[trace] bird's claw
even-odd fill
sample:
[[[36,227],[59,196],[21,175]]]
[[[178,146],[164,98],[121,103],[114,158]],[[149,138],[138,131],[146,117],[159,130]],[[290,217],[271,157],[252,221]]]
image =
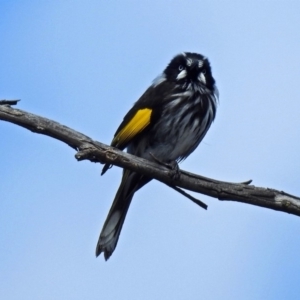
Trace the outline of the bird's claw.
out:
[[[179,166],[176,160],[169,162],[170,163],[163,162],[160,160],[154,155],[150,152],[151,157],[155,160],[154,161],[161,165],[165,166],[166,168],[170,169],[169,174],[169,175],[173,180],[177,180],[179,179],[181,174]]]
[[[179,166],[177,162],[177,160],[176,162],[175,160],[171,162],[166,164],[166,168],[167,166],[170,170],[169,173],[169,175],[172,179],[177,180],[179,179],[181,174]]]

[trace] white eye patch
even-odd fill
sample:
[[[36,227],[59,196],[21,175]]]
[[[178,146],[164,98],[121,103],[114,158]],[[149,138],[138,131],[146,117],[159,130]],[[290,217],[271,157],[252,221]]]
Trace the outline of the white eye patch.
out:
[[[185,69],[183,70],[177,75],[176,80],[179,80],[185,77],[186,77],[187,73],[187,72]]]

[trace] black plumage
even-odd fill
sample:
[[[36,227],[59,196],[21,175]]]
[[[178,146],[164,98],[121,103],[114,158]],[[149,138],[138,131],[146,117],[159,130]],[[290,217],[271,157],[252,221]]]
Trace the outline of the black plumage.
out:
[[[160,161],[164,163],[170,163],[179,162],[191,154],[203,139],[215,117],[217,107],[218,93],[208,59],[197,53],[184,52],[173,58],[162,74],[155,79],[151,85],[129,111],[125,116],[117,130],[111,145],[122,150],[126,148],[129,153],[154,161]],[[133,196],[136,191],[152,179],[128,170],[124,170],[121,183],[100,235],[96,250],[96,256],[104,252],[105,260],[109,258],[116,247],[126,214]],[[110,165],[106,164],[103,169],[102,174],[106,172]]]

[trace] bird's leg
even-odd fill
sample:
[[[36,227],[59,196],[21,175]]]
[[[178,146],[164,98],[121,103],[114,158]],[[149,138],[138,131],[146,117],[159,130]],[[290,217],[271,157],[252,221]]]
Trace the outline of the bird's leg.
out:
[[[165,166],[166,168],[170,169],[169,174],[170,177],[175,180],[180,178],[180,169],[178,164],[176,160],[174,160],[168,163],[162,161],[157,158],[154,154],[150,152],[151,153],[149,153],[154,160],[156,162],[161,165]]]
[[[172,161],[170,163],[166,164],[170,169],[170,173],[169,174],[172,179],[176,179],[176,180],[180,178],[180,174],[181,174],[179,166],[176,160]]]

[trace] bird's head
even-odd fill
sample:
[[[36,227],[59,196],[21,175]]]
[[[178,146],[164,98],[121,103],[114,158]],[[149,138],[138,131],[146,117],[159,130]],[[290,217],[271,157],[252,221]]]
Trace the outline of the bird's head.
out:
[[[174,57],[164,71],[164,76],[165,74],[167,80],[175,82],[185,88],[191,87],[195,85],[205,87],[212,91],[215,87],[215,81],[212,75],[210,64],[207,58],[200,54],[188,52],[184,52]]]

